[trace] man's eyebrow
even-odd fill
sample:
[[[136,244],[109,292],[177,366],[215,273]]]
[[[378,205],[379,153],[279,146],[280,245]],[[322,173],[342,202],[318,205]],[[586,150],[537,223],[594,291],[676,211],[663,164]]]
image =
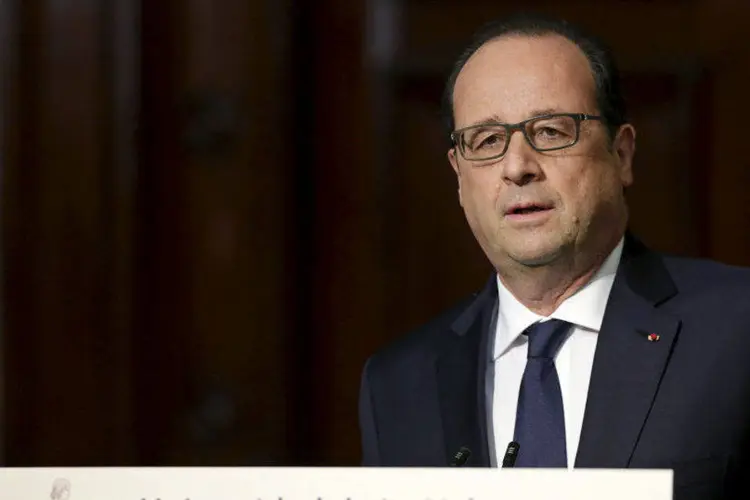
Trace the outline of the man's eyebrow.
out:
[[[481,126],[495,125],[502,124],[506,123],[497,115],[493,115],[482,120],[474,122],[462,128]]]
[[[563,112],[561,109],[557,108],[553,108],[549,107],[551,108],[545,108],[541,109],[533,110],[529,118],[533,118],[535,117],[554,114],[558,114]]]
[[[493,125],[502,124],[506,124],[510,123],[502,119],[499,115],[494,114],[484,119],[466,126],[468,127]],[[534,110],[522,121],[540,116],[561,113],[562,111],[557,108],[543,108]]]

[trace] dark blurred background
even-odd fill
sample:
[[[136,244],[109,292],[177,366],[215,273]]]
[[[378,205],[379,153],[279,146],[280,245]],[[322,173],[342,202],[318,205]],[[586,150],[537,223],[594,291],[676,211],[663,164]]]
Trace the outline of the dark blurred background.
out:
[[[359,455],[356,403],[360,371],[368,354],[483,284],[491,270],[463,220],[437,111],[446,71],[472,31],[488,19],[525,7],[563,15],[607,39],[621,62],[638,142],[636,185],[630,193],[633,229],[651,246],[664,251],[750,266],[750,185],[748,88],[750,80],[750,2],[739,0],[565,1],[393,0],[0,0],[2,95],[0,149],[2,176],[2,398],[0,456],[6,465],[356,465]]]

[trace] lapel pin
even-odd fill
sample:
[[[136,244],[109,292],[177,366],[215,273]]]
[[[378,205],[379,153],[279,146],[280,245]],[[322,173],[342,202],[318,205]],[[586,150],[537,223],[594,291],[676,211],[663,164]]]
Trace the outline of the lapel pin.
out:
[[[650,333],[647,338],[648,338],[648,340],[652,342],[656,342],[660,340],[660,335],[659,335],[655,333]]]

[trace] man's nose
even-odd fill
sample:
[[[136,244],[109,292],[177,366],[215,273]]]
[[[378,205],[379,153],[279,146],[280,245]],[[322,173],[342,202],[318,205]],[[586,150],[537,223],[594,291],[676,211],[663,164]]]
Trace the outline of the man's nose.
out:
[[[524,185],[539,180],[542,174],[542,170],[538,161],[539,157],[539,153],[533,149],[526,139],[521,130],[515,130],[510,136],[507,150],[501,161],[503,179],[508,183],[512,183],[518,185]]]

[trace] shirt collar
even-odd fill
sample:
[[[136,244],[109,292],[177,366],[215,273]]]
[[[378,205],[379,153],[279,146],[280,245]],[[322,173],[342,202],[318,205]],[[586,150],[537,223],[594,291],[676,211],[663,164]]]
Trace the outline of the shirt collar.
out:
[[[574,294],[566,299],[549,317],[543,317],[531,311],[518,301],[515,297],[504,285],[498,275],[496,279],[498,288],[498,300],[499,304],[496,325],[495,338],[493,352],[493,359],[497,359],[514,344],[520,335],[531,325],[541,320],[548,319],[560,319],[588,330],[598,333],[601,327],[607,303],[622,253],[624,242],[624,237],[609,255],[592,279],[583,287]]]

